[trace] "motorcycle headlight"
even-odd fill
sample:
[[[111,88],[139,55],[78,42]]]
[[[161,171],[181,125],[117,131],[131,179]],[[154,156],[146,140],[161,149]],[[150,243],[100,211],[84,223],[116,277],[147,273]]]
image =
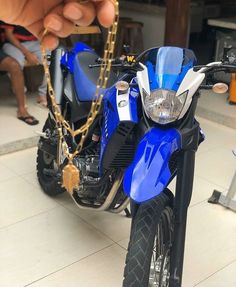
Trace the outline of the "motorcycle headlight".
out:
[[[176,92],[168,90],[159,89],[157,90],[152,91],[150,95],[145,92],[147,91],[143,91],[143,102],[146,114],[150,118],[157,123],[162,124],[167,124],[176,121],[181,113],[187,98],[188,92],[188,90],[184,93],[177,97]]]

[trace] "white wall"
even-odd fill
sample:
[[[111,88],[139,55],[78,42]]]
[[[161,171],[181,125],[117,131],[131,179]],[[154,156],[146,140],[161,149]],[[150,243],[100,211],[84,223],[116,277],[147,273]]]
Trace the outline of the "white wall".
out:
[[[143,12],[136,11],[132,11],[129,9],[122,8],[120,13],[122,17],[131,17],[133,20],[138,21],[144,23],[143,33],[144,43],[144,48],[146,49],[157,46],[161,46],[164,45],[165,25],[165,16],[164,12],[163,14],[158,13],[157,15],[148,13],[148,12],[143,11]]]

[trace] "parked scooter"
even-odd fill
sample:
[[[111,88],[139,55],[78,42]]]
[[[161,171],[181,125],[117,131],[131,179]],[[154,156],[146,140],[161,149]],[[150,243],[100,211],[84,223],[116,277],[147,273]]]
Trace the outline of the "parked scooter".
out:
[[[195,158],[195,154],[204,137],[198,122],[195,118],[195,112],[199,96],[199,90],[210,87],[202,84],[206,74],[219,71],[236,72],[236,67],[226,62],[217,62],[202,66],[196,66],[196,58],[191,50],[174,47],[161,47],[147,50],[137,57],[129,56],[113,60],[112,65],[113,69],[103,99],[103,107],[90,128],[82,151],[74,159],[73,163],[80,171],[80,183],[70,194],[79,208],[120,213],[131,204],[132,226],[124,276],[123,287],[168,287],[180,287],[182,278],[187,212],[192,194]],[[57,103],[65,119],[76,130],[85,123],[95,93],[99,70],[103,63],[92,49],[82,43],[78,43],[70,52],[61,47],[54,51],[51,57],[51,75]],[[68,162],[61,144],[54,113],[51,108],[39,142],[37,162],[38,179],[45,193],[53,197],[66,191],[62,186],[62,171]],[[62,128],[62,132],[71,152],[76,149],[80,136],[74,139]],[[176,176],[177,181],[175,195],[167,187]]]

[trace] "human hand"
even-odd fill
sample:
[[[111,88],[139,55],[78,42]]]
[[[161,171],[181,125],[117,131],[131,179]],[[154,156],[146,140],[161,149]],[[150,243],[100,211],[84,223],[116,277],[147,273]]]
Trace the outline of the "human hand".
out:
[[[25,57],[28,63],[32,65],[37,65],[39,64],[39,60],[38,60],[37,56],[29,51],[26,53],[25,52]]]
[[[0,0],[0,20],[13,24],[23,26],[40,39],[42,38],[43,32],[46,28],[50,33],[44,37],[43,42],[46,48],[53,49],[58,45],[58,37],[66,37],[72,33],[75,24],[82,26],[90,25],[96,16],[101,24],[105,27],[109,27],[112,23],[115,15],[115,11],[114,6],[115,0],[39,0]]]

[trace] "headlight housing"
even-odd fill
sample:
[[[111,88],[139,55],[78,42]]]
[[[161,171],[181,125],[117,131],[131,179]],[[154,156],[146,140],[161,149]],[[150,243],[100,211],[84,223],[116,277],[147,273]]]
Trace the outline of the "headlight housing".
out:
[[[148,117],[152,119],[155,122],[164,125],[176,121],[180,115],[182,111],[185,104],[188,93],[188,91],[182,94],[177,97],[175,91],[159,89],[151,92],[150,95],[143,89],[143,102],[145,111]]]

